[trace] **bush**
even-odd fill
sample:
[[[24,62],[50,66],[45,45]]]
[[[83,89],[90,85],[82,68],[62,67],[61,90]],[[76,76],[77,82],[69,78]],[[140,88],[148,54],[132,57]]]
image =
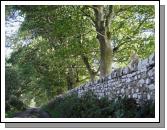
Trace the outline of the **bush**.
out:
[[[141,118],[145,117],[150,118],[148,117],[153,118],[154,116],[155,109],[154,108],[154,102],[150,101],[145,102],[141,105],[137,104],[135,99],[126,97],[124,98],[118,98],[116,101],[110,100],[106,97],[104,97],[100,99],[90,91],[86,93],[81,97],[77,97],[79,96],[77,94],[73,94],[69,96],[65,96],[64,98],[57,98],[52,104],[43,106],[43,109],[49,113],[50,113],[51,117],[56,118]]]
[[[5,101],[5,112],[6,110],[5,116],[8,117],[12,117],[13,115],[14,114],[19,111],[23,111],[28,107],[26,105],[15,96],[13,96],[13,95],[9,97],[9,99]]]

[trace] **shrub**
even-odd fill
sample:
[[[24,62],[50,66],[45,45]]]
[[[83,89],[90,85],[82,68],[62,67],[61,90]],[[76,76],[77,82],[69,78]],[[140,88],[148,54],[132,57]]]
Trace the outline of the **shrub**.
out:
[[[154,118],[155,116],[155,102],[152,100],[148,100],[150,101],[146,101],[142,103],[139,107],[137,115],[137,117],[142,118]]]
[[[93,92],[89,91],[82,96],[80,97],[75,93],[71,95],[67,96],[63,98],[57,98],[52,105],[49,105],[43,106],[43,109],[49,113],[54,118],[133,118],[154,117],[154,110],[155,112],[154,106],[154,102],[149,101],[145,102],[141,105],[137,104],[135,99],[126,97],[124,98],[118,98],[116,101],[110,100],[106,97],[101,98],[99,99]]]

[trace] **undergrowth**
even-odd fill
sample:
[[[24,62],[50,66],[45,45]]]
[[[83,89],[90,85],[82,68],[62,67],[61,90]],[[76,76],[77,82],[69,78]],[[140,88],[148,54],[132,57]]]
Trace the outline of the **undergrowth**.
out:
[[[132,98],[126,98],[128,97],[123,98],[119,98],[116,100],[110,100],[106,97],[100,98],[100,99],[92,92],[90,91],[86,93],[81,97],[78,97],[78,95],[74,93],[74,94],[67,96],[55,99],[55,101],[49,104],[42,107],[42,108],[50,114],[52,118],[154,118],[155,116],[155,106],[153,101],[143,101],[140,105],[136,103],[136,100]]]

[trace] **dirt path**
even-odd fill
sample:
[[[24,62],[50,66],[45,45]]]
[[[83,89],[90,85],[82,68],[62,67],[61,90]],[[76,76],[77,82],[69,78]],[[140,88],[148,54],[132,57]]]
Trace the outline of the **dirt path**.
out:
[[[50,115],[46,112],[40,108],[30,108],[26,110],[25,111],[16,113],[14,114],[14,118],[50,118]]]

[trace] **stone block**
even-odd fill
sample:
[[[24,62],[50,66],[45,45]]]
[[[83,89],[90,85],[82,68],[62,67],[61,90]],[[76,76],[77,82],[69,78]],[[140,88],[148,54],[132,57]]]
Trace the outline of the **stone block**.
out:
[[[143,68],[146,68],[149,64],[148,63],[148,59],[144,59],[143,61],[142,59],[142,64]]]
[[[129,72],[129,67],[126,67],[122,69],[122,73],[124,74],[128,74]]]
[[[150,76],[150,77],[154,75],[155,73],[156,72],[152,69],[148,71],[148,76]]]
[[[146,100],[147,98],[147,94],[143,94],[143,99]]]
[[[125,75],[123,75],[122,78],[124,79],[128,76]]]
[[[109,81],[110,80],[112,79],[112,75],[110,74],[108,77]]]
[[[148,85],[152,82],[151,81],[148,77],[146,80],[146,84]]]
[[[138,94],[137,98],[140,99],[142,99],[142,95],[140,94]]]
[[[155,62],[155,54],[153,53],[149,58],[149,64],[154,64]]]
[[[152,84],[147,87],[151,90],[154,90],[155,89],[155,85],[153,84]]]
[[[131,80],[129,77],[126,81],[126,83],[129,83]]]
[[[141,72],[146,72],[148,70],[146,69],[148,68],[144,67],[139,71]],[[143,73],[145,74],[147,73]]]
[[[142,79],[138,81],[138,84],[144,84],[145,83],[144,79]]]
[[[131,77],[136,75],[138,73],[134,72],[131,74]]]
[[[127,78],[131,78],[133,76],[131,74],[127,74]]]
[[[82,84],[80,87],[72,89],[66,93],[71,94],[74,92],[77,92],[79,96],[80,95],[83,95],[83,93],[89,90],[89,89],[95,92],[99,97],[108,96],[108,97],[112,95],[112,99],[122,95],[122,96],[126,95],[130,98],[131,97],[135,98],[137,100],[148,100],[153,99],[153,97],[155,94],[155,84],[154,86],[155,78],[155,71],[154,73],[155,68],[153,65],[154,61],[155,63],[154,55],[153,53],[153,55],[146,59],[142,61],[139,61],[138,65],[137,63],[138,70],[133,70],[132,72],[128,66],[123,68],[124,69],[121,68],[114,70],[113,71],[111,74],[104,78],[97,80],[93,83],[89,82],[85,84]]]
[[[151,97],[150,94],[147,94],[147,98],[149,101]]]
[[[135,92],[133,95],[133,98],[137,98],[138,96]]]
[[[117,90],[117,94],[121,93],[119,92],[121,91]]]
[[[139,61],[138,64],[138,70],[141,70],[143,68],[142,61]]]
[[[137,94],[139,92],[139,88],[137,88],[136,90]]]
[[[123,87],[121,90],[122,95],[123,94],[124,94],[125,91]]]
[[[133,78],[136,80],[139,78],[136,76]]]

